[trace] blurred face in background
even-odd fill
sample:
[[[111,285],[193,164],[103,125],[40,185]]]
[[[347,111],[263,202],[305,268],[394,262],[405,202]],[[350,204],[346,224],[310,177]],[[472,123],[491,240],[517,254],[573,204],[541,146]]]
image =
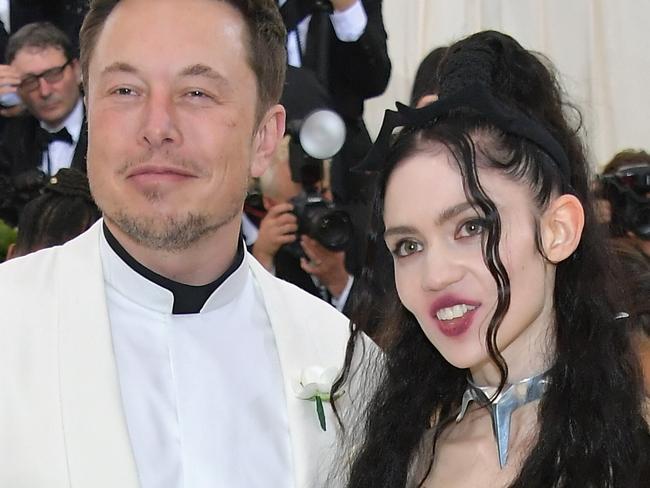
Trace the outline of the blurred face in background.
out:
[[[291,140],[291,136],[285,135],[275,153],[269,169],[260,177],[260,185],[264,198],[264,206],[268,209],[277,204],[287,202],[299,194],[303,188],[299,183],[292,181],[289,159],[289,144]]]
[[[17,92],[29,111],[38,119],[51,127],[56,127],[62,124],[74,108],[80,98],[80,68],[77,60],[67,60],[63,50],[56,47],[28,47],[19,50],[11,64],[18,72],[23,82]]]

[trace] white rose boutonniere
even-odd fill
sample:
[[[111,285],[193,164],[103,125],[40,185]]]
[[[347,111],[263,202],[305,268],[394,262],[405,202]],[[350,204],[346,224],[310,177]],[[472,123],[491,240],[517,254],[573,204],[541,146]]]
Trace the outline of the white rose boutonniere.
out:
[[[325,368],[318,366],[311,366],[302,370],[299,379],[295,380],[293,385],[296,396],[301,399],[315,402],[318,419],[322,430],[326,432],[326,420],[324,411],[323,402],[330,402],[332,386],[339,375],[339,370],[334,367]],[[341,395],[344,392],[338,392],[337,397]]]

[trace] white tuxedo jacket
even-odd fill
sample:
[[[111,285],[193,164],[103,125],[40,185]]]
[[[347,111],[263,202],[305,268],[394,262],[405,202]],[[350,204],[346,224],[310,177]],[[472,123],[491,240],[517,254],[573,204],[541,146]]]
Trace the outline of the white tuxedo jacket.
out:
[[[49,249],[0,265],[0,487],[19,488],[139,488],[138,477],[125,422],[108,318],[99,248],[101,227],[99,223],[81,236],[63,246]],[[336,434],[336,422],[327,403],[327,432],[321,431],[313,402],[296,398],[292,384],[304,368],[315,365],[326,367],[342,365],[348,333],[348,320],[328,304],[267,273],[259,263],[249,256],[250,269],[260,288],[275,337],[283,375],[289,424],[294,476],[298,488],[317,487],[329,465]]]

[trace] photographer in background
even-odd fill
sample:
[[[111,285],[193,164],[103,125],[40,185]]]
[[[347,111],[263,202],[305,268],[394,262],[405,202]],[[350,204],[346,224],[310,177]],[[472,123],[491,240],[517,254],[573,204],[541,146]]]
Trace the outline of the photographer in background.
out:
[[[50,22],[40,22],[26,25],[11,36],[7,48],[7,65],[0,66],[0,94],[7,104],[7,96],[15,95],[26,107],[28,112],[7,120],[0,145],[0,177],[4,177],[3,186],[13,187],[15,195],[12,202],[0,209],[0,217],[15,226],[22,206],[37,194],[48,177],[62,168],[73,167],[85,172],[85,157],[87,144],[85,116],[80,87],[80,68],[71,43],[67,36]]]
[[[345,251],[328,249],[314,238],[306,234],[299,234],[299,224],[292,201],[303,192],[302,184],[292,181],[289,160],[289,147],[292,136],[285,136],[272,164],[259,181],[263,205],[267,213],[260,221],[257,238],[252,246],[252,253],[266,268],[277,276],[298,286],[306,291],[331,303],[342,311],[353,281],[345,266]],[[319,181],[314,187],[323,192],[326,200],[326,189],[324,181]]]
[[[351,244],[352,225],[347,214],[332,205],[329,181],[329,163],[308,157],[300,143],[299,130],[308,116],[318,109],[329,109],[331,103],[327,94],[311,72],[301,69],[289,67],[285,86],[281,101],[287,111],[288,132],[277,149],[271,165],[258,181],[261,198],[256,204],[264,213],[256,231],[250,231],[250,225],[243,225],[247,243],[252,246],[252,254],[270,271],[280,278],[290,282],[330,303],[343,312],[354,280],[346,267],[346,251]],[[319,230],[310,233],[309,222],[324,222],[323,216],[327,222],[325,234],[317,235]],[[249,220],[255,220],[253,214],[255,209],[247,205]]]
[[[387,37],[383,23],[381,0],[277,0],[288,34],[287,48],[289,65],[306,68],[313,72],[331,97],[332,107],[344,120],[346,127],[346,138],[344,146],[332,163],[332,190],[336,203],[347,203],[367,199],[366,186],[367,178],[349,170],[364,158],[372,143],[362,117],[365,100],[381,95],[385,90],[390,77],[391,66],[386,43]]]
[[[619,152],[605,167],[598,181],[597,193],[601,201],[600,213],[602,219],[608,226],[609,232],[612,237],[629,239],[632,244],[646,255],[650,257],[650,154],[644,151],[627,150]]]

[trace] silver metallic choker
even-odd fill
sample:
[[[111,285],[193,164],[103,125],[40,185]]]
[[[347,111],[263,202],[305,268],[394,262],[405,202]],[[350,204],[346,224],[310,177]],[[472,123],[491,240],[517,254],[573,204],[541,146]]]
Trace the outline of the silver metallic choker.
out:
[[[524,379],[516,383],[506,385],[503,390],[494,401],[490,402],[490,391],[494,392],[496,388],[476,386],[468,377],[468,387],[463,395],[461,409],[456,419],[457,424],[462,420],[471,401],[474,401],[482,407],[486,407],[490,413],[494,435],[497,446],[499,461],[501,469],[506,465],[508,455],[511,415],[516,409],[526,404],[540,399],[545,391],[548,384],[547,372],[536,376]]]

